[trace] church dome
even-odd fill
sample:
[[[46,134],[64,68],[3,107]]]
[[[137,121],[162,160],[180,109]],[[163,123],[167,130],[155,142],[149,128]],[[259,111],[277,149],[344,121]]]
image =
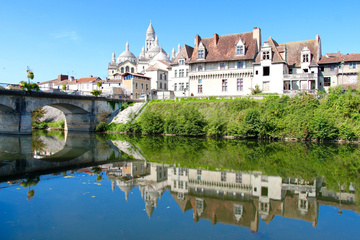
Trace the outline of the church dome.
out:
[[[127,41],[126,45],[126,49],[123,53],[122,52],[119,56],[117,60],[118,64],[119,63],[123,62],[128,61],[136,63],[136,58],[134,54],[129,51],[129,44]]]
[[[159,51],[152,60],[158,60],[166,62],[170,62],[170,61],[165,51],[160,47],[160,50]]]

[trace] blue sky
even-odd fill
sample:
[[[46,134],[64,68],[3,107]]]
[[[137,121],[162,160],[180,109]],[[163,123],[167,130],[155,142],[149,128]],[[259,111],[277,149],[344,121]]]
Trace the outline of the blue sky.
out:
[[[138,57],[145,40],[145,34],[151,20],[159,39],[159,43],[170,56],[172,48],[177,49],[178,43],[194,46],[194,37],[198,34],[203,38],[211,37],[215,32],[220,35],[253,31],[253,27],[260,27],[262,32],[262,43],[270,36],[279,43],[315,39],[316,34],[320,35],[322,42],[322,54],[329,52],[360,53],[359,43],[360,1],[356,0],[335,1],[331,0],[323,1],[309,0],[295,1],[262,0],[254,1],[231,1],[227,0],[217,1],[210,0],[206,1],[161,1],[157,0],[149,1],[134,0],[130,1],[114,0],[70,0],[42,0],[22,1],[0,0],[0,83],[18,83],[26,78],[26,70],[28,65],[35,75],[34,82],[41,82],[57,78],[59,74],[73,75],[77,78],[92,76],[98,76],[104,79],[107,75],[107,67],[113,51],[118,55],[125,50],[125,45],[128,40],[132,52]]]

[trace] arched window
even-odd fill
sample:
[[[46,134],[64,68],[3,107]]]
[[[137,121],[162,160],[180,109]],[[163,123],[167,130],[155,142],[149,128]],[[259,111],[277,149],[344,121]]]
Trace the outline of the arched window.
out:
[[[126,72],[129,72],[129,66],[126,66]]]
[[[134,68],[132,66],[131,70],[131,73],[134,73]]]
[[[124,73],[124,68],[122,66],[121,70],[121,73]]]

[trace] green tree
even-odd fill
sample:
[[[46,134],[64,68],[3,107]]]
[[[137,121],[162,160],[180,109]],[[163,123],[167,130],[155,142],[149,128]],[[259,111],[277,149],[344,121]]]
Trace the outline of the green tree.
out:
[[[37,91],[39,91],[39,86],[35,83],[28,83],[24,81],[23,81],[21,82],[20,83],[20,87],[23,89],[25,89],[30,92],[33,89]]]
[[[66,90],[66,85],[64,83],[62,86],[62,90]]]
[[[90,92],[90,93],[96,97],[99,97],[97,96],[101,95],[102,91],[101,90],[97,90],[95,89]]]
[[[30,83],[34,78],[34,73],[28,69],[27,72],[28,83]]]
[[[100,81],[98,81],[96,85],[97,85],[98,89],[102,86],[102,82]]]

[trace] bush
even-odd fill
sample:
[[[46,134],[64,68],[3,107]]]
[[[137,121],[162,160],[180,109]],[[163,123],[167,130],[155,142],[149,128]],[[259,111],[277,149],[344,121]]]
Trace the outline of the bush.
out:
[[[309,132],[312,139],[323,140],[327,140],[336,139],[338,136],[338,131],[334,124],[327,119],[324,115],[317,114],[316,113],[314,117],[311,121],[309,125]]]
[[[106,132],[108,130],[109,126],[109,124],[105,122],[101,122],[96,126],[95,131],[96,132]]]
[[[152,134],[160,134],[164,132],[164,121],[160,113],[156,112],[146,112],[141,115],[140,125],[143,133]]]

